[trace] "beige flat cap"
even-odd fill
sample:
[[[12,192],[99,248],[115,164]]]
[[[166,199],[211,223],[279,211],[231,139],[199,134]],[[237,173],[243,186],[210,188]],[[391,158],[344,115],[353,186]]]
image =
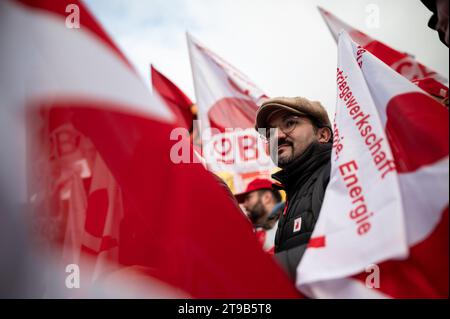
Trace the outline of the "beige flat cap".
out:
[[[278,97],[274,98],[268,99],[262,103],[261,107],[258,109],[256,117],[255,129],[268,127],[268,119],[275,111],[284,110],[297,114],[307,116],[313,119],[319,127],[327,127],[332,131],[331,124],[327,112],[320,102],[316,101],[311,101],[302,97]]]

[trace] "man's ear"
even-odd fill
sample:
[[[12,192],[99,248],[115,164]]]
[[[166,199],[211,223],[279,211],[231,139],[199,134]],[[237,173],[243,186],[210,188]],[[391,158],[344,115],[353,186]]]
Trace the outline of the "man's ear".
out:
[[[262,201],[265,205],[266,204],[270,201],[271,197],[272,196],[270,191],[267,191],[263,193],[262,197]]]
[[[321,127],[323,128],[319,128],[317,132],[318,138],[319,143],[323,143],[324,144],[330,142],[331,136],[331,130],[327,127]]]

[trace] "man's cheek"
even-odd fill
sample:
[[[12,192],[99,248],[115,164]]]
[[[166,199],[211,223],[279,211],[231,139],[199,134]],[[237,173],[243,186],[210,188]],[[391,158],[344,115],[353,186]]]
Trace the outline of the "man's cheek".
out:
[[[294,143],[292,143],[288,149],[289,154],[294,154],[296,149],[296,144]]]

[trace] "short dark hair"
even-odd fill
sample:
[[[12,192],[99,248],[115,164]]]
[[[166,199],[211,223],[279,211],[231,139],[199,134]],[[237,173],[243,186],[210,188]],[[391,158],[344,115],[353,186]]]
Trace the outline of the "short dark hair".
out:
[[[278,190],[274,189],[263,189],[258,191],[259,196],[261,196],[266,192],[268,191],[271,192],[272,196],[274,199],[276,203],[277,203],[281,202],[282,198],[280,192]]]

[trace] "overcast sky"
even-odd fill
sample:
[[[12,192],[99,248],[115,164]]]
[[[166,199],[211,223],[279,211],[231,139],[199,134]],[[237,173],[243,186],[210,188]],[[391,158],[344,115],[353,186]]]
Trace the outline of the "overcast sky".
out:
[[[346,22],[373,37],[397,49],[414,55],[420,62],[449,78],[449,49],[439,41],[437,34],[426,26],[431,13],[417,0],[238,0],[84,0],[88,5],[115,41],[134,65],[145,82],[149,84],[149,67],[150,63],[171,79],[195,102],[195,97],[185,35],[186,30],[212,50],[244,73],[269,96],[303,96],[321,101],[332,115],[334,111],[336,90],[334,79],[337,57],[336,45],[317,9],[318,4]],[[380,13],[378,29],[367,23],[370,3],[377,5]]]

